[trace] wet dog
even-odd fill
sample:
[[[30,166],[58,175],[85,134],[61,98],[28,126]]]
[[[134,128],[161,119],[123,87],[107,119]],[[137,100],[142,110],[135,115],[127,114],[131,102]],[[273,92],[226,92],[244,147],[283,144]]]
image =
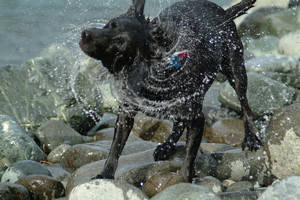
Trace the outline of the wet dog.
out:
[[[226,10],[206,0],[189,0],[178,2],[163,10],[160,15],[152,20],[146,19],[144,15],[145,0],[133,0],[133,4],[126,13],[109,21],[103,28],[92,28],[84,30],[81,36],[80,47],[88,56],[102,61],[103,66],[120,81],[118,92],[120,96],[119,101],[120,107],[115,129],[114,137],[109,154],[103,170],[96,178],[113,178],[117,167],[119,158],[133,125],[136,112],[140,111],[151,116],[170,119],[174,122],[172,132],[165,142],[157,147],[154,153],[154,160],[166,160],[174,151],[176,143],[186,128],[187,130],[186,157],[179,173],[185,181],[191,181],[194,175],[194,161],[201,142],[205,120],[202,111],[202,104],[204,96],[219,72],[224,74],[236,92],[240,102],[245,131],[245,137],[242,145],[243,149],[257,150],[262,143],[256,135],[257,131],[253,123],[253,116],[246,97],[247,83],[247,77],[244,65],[243,52],[243,46],[233,21],[237,17],[245,13],[249,8],[253,7],[255,0],[243,0],[239,3]]]

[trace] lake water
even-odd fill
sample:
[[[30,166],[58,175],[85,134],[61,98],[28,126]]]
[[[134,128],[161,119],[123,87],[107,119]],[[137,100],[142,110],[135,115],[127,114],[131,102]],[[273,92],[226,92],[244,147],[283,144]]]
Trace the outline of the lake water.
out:
[[[131,3],[131,0],[0,0],[0,67],[9,64],[16,65],[20,65],[30,58],[37,56],[45,48],[54,43],[62,43],[72,49],[78,49],[78,42],[81,30],[88,26],[100,26],[113,17],[125,12]],[[146,0],[145,16],[156,16],[161,9],[178,0]],[[232,0],[215,0],[213,1],[223,6],[230,3]]]

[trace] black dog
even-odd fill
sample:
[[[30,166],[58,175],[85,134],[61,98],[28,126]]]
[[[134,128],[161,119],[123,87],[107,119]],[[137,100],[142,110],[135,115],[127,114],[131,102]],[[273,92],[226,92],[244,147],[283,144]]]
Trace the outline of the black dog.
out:
[[[157,147],[154,153],[155,160],[166,160],[174,151],[175,145],[185,128],[187,128],[186,156],[180,173],[185,181],[191,181],[194,174],[194,161],[201,142],[205,120],[202,111],[202,104],[204,96],[211,85],[218,72],[223,73],[237,93],[241,106],[245,129],[245,136],[242,149],[257,150],[262,143],[256,135],[256,130],[254,126],[252,113],[249,107],[246,95],[247,85],[247,77],[244,65],[242,44],[237,32],[233,19],[245,13],[249,8],[253,7],[255,0],[243,0],[229,9],[225,10],[215,4],[205,0],[188,0],[176,3],[162,11],[159,16],[151,21],[143,15],[145,0],[133,0],[133,4],[125,14],[111,20],[102,29],[92,28],[83,31],[80,46],[87,55],[102,61],[103,65],[120,81],[119,94],[120,109],[116,124],[114,137],[109,155],[103,170],[96,178],[113,178],[117,167],[119,158],[133,125],[135,113],[140,110],[148,115],[170,119],[174,121],[172,133],[165,142]]]

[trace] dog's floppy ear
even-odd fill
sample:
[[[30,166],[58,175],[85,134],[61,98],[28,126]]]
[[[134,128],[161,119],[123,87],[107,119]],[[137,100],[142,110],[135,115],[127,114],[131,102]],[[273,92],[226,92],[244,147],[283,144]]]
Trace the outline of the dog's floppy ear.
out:
[[[138,17],[139,18],[144,16],[144,12],[145,0],[133,0],[133,5],[135,10],[135,14],[137,18]]]

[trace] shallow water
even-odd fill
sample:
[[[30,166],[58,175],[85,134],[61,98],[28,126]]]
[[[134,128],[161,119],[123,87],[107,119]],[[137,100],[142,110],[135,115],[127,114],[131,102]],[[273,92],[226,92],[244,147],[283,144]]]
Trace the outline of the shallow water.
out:
[[[100,26],[109,19],[126,11],[132,0],[44,0],[0,0],[0,67],[8,64],[19,65],[23,63],[27,60],[38,55],[45,48],[54,43],[61,43],[73,49],[79,48],[77,44],[81,30],[87,26],[98,25]],[[146,0],[145,16],[156,16],[161,9],[179,0]],[[222,6],[228,4],[232,0],[213,0]]]

